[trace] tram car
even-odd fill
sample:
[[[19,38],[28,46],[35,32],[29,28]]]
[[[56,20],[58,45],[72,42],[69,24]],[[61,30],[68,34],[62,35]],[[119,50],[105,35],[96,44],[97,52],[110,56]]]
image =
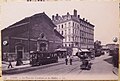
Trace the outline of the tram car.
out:
[[[30,53],[30,64],[33,66],[46,65],[44,64],[57,63],[58,61],[58,57],[56,52],[39,52],[38,51]]]

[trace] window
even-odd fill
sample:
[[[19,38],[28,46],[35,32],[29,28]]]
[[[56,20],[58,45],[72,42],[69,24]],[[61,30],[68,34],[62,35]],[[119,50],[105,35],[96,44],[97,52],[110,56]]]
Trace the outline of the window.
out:
[[[73,35],[74,33],[74,28],[73,30]]]
[[[75,32],[74,33],[76,34],[76,30],[74,30]]]
[[[73,42],[74,40],[74,35],[73,37]]]
[[[65,26],[66,28],[66,24],[65,22]]]
[[[63,30],[61,34],[63,35]]]
[[[60,26],[59,24],[59,28],[60,30]]]
[[[63,29],[63,25],[62,23],[62,27]]]
[[[67,37],[65,35],[65,43],[67,41]]]
[[[69,35],[71,33],[69,28]]]
[[[69,43],[69,48],[71,46]]]
[[[65,36],[67,34],[65,29]]]
[[[65,44],[65,47],[67,47],[67,44]]]
[[[84,36],[84,33],[82,31],[82,36]]]
[[[75,29],[76,27],[76,22],[75,24]]]
[[[77,27],[79,30],[79,24],[77,22]]]
[[[73,28],[74,26],[74,21],[73,23]]]
[[[69,21],[68,26],[70,26],[70,22]]]
[[[69,36],[69,40],[70,42],[70,38]]]

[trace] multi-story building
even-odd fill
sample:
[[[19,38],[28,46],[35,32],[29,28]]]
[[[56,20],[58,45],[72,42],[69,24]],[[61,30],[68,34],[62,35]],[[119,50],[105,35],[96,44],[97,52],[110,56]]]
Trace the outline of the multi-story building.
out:
[[[1,35],[2,51],[2,60],[7,61],[8,59],[7,57],[9,56],[14,61],[18,59],[27,60],[29,59],[29,55],[31,54],[28,54],[32,51],[41,51],[54,52],[57,48],[62,46],[62,41],[64,37],[58,32],[54,29],[55,26],[49,17],[44,13],[38,13],[40,14],[36,14],[30,17],[24,18],[23,20],[19,21],[12,25],[6,28],[1,31]]]
[[[63,15],[61,16],[57,14],[56,15],[52,15],[52,19],[53,23],[57,26],[56,29],[62,36],[64,36],[63,42],[63,46],[67,47],[71,47],[84,48],[94,48],[94,25],[89,22],[84,18],[80,18],[80,15],[77,15],[77,10],[74,10],[73,15],[70,15],[67,11],[67,15]]]

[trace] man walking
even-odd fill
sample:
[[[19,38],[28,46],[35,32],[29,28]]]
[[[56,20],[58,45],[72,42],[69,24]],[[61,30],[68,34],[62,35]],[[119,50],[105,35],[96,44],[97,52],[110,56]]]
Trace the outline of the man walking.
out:
[[[69,59],[68,55],[65,59],[66,65],[68,65],[68,57]]]
[[[70,65],[72,65],[72,55],[70,58]]]
[[[65,58],[66,65],[68,65],[68,60],[69,59]]]
[[[13,68],[11,61],[12,63],[12,57],[10,55],[8,58],[9,63],[8,68],[11,68],[9,67]]]

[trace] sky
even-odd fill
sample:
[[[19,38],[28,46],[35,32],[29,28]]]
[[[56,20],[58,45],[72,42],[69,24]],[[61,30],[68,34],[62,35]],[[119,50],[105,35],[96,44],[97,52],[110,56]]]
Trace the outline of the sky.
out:
[[[65,15],[68,11],[71,14],[73,14],[73,10],[76,9],[78,14],[79,14],[81,18],[85,18],[86,19],[95,26],[94,31],[94,40],[99,40],[103,43],[101,44],[113,43],[112,39],[115,37],[119,37],[119,5],[117,1],[54,1],[50,2],[36,2],[30,3],[32,2],[16,3],[5,3],[1,5],[1,9],[0,20],[1,24],[0,29],[1,30],[15,23],[16,22],[21,20],[27,17],[31,16],[35,14],[45,12],[51,19],[51,16],[56,14],[58,13],[60,15]]]

